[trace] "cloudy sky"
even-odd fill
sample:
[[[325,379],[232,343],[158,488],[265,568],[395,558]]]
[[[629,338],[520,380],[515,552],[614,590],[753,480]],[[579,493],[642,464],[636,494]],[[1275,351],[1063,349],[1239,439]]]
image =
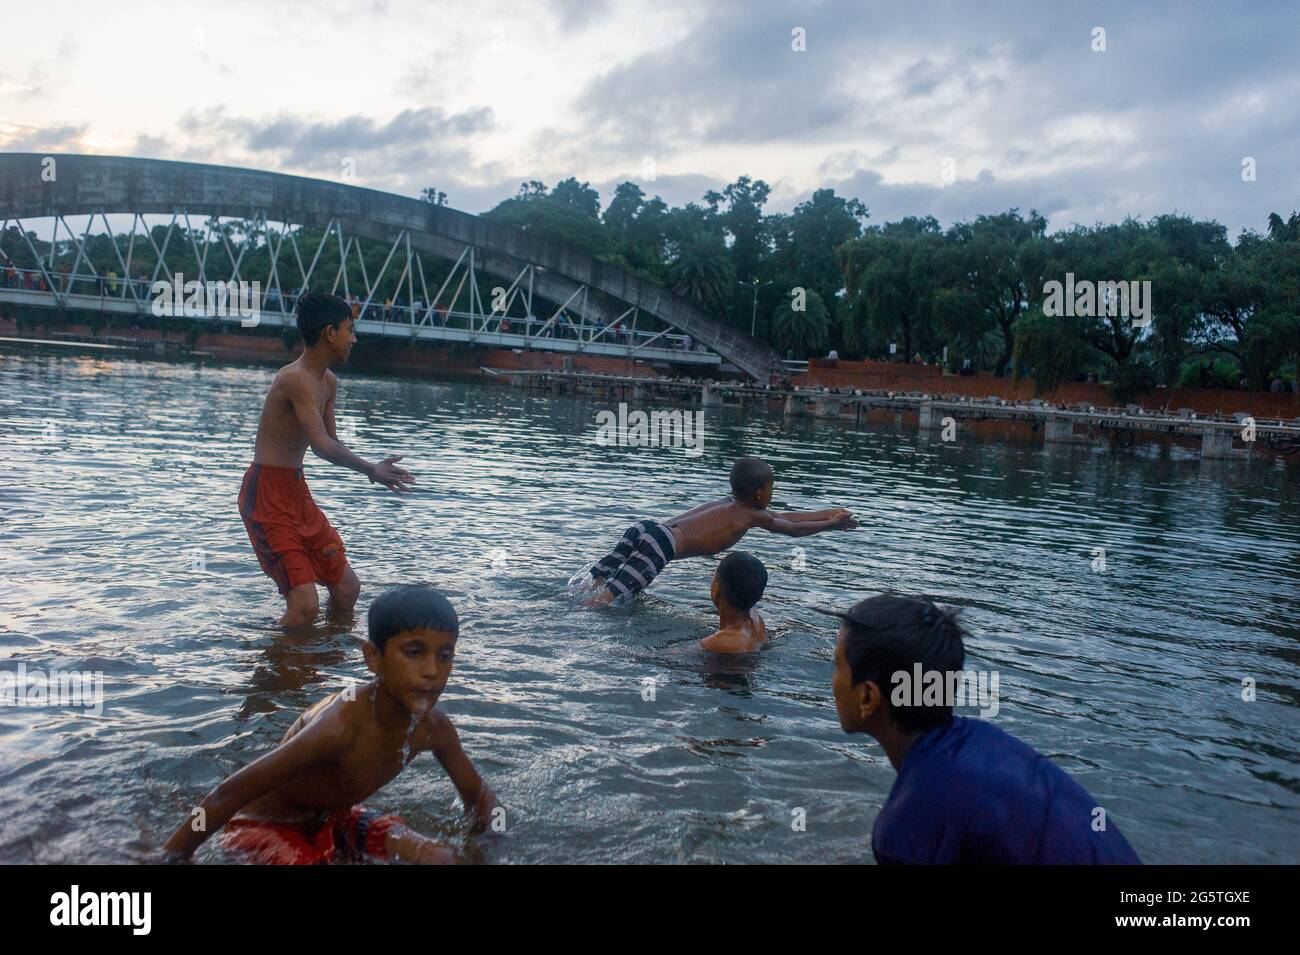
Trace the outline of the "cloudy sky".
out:
[[[477,213],[514,194],[525,178],[552,184],[572,174],[608,195],[625,178],[676,206],[747,173],[772,185],[769,210],[787,210],[822,186],[862,199],[875,222],[928,213],[945,222],[1017,206],[1046,214],[1053,228],[1175,211],[1220,220],[1234,236],[1243,227],[1263,228],[1268,212],[1300,209],[1300,7],[1292,0],[1244,3],[892,2],[747,2],[592,0],[457,3],[384,0],[224,0],[219,4],[186,0],[1,4],[6,56],[0,60],[0,151],[80,152],[180,159],[338,178],[350,158],[357,183],[413,196],[428,185],[447,192],[454,207]],[[1253,159],[1255,181],[1242,181],[1246,157]]]

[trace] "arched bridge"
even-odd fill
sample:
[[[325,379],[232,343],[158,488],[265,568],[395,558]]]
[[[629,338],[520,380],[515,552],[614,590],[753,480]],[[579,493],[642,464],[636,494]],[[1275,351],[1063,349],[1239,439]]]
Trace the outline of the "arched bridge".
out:
[[[431,203],[348,184],[238,168],[125,157],[0,153],[0,236],[10,224],[21,232],[29,255],[0,258],[0,301],[57,308],[140,314],[154,307],[153,282],[174,280],[166,259],[169,247],[186,248],[201,272],[184,278],[201,282],[260,283],[260,323],[290,325],[296,289],[330,288],[356,302],[360,332],[485,345],[631,357],[686,366],[730,365],[766,384],[777,358],[764,344],[713,319],[684,298],[564,244],[534,237],[519,229]],[[85,250],[93,229],[123,236],[125,216],[132,217],[125,253],[114,241],[117,268],[93,267]],[[53,220],[52,236],[75,253],[73,266],[53,261],[57,240],[45,255],[26,238],[33,220]],[[240,273],[254,233],[264,239],[271,264],[263,275]],[[388,249],[383,265],[371,276],[358,239],[372,240]],[[426,281],[425,255],[455,263],[439,287]],[[253,224],[243,239],[220,227],[222,218]],[[497,294],[484,298],[478,282],[483,273],[497,280]],[[169,223],[161,241],[143,216],[163,217]],[[319,242],[299,242],[299,226],[320,231]],[[134,249],[145,252],[153,274],[142,275]],[[67,217],[86,217],[85,230],[73,230]],[[359,262],[362,282],[348,282]]]

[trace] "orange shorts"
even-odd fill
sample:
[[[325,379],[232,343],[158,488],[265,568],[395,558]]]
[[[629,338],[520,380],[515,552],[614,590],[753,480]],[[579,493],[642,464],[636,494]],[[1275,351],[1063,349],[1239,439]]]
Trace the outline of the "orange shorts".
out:
[[[287,468],[253,463],[245,474],[239,496],[239,508],[251,543],[264,572],[273,579],[282,595],[303,584],[320,582],[332,587],[338,583],[347,568],[345,549],[341,538],[311,497],[301,468]]]
[[[387,858],[386,837],[393,828],[405,824],[397,815],[380,816],[359,806],[332,813],[316,833],[309,833],[288,825],[238,817],[230,820],[224,828],[221,840],[227,850],[247,856],[249,862],[274,865],[319,865],[334,862],[341,855],[351,860],[366,857]]]

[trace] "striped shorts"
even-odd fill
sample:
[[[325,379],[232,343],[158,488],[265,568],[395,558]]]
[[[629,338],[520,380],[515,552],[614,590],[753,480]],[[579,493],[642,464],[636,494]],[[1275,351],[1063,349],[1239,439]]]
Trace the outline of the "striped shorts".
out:
[[[644,520],[628,528],[612,552],[595,564],[590,571],[595,579],[602,580],[615,597],[626,597],[643,591],[674,557],[675,550],[671,531],[654,520]]]

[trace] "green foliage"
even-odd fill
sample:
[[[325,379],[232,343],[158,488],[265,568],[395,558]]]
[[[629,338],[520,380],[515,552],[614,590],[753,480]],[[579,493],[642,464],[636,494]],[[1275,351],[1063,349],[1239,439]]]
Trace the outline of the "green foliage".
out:
[[[1073,319],[1059,316],[1047,316],[1038,308],[1034,308],[1017,323],[1012,363],[1017,378],[1027,375],[1034,381],[1036,394],[1046,394],[1062,383],[1075,377],[1087,361],[1087,347]]]
[[[821,350],[827,339],[829,324],[828,311],[820,295],[814,290],[805,290],[804,309],[793,309],[794,296],[784,297],[772,313],[771,320],[772,343],[778,349],[799,357],[807,357]]]
[[[1156,370],[1146,361],[1132,361],[1118,367],[1111,383],[1114,399],[1121,404],[1129,402],[1141,394],[1153,390],[1157,383]]]
[[[717,311],[721,306],[724,295],[728,294],[735,280],[735,273],[726,248],[719,237],[700,230],[679,247],[678,254],[668,269],[673,291],[707,310]]]
[[[1039,389],[1093,371],[1128,388],[1153,380],[1170,385],[1206,377],[1267,389],[1274,378],[1295,378],[1300,364],[1300,213],[1269,215],[1265,232],[1245,231],[1232,243],[1219,223],[1174,214],[1071,228],[1048,235],[1044,216],[1014,209],[943,227],[930,216],[863,227],[869,212],[861,202],[821,188],[786,214],[764,211],[772,190],[764,180],[744,177],[676,208],[632,182],[619,183],[602,214],[598,190],[570,176],[552,188],[533,180],[483,216],[572,248],[682,295],[713,316],[748,334],[753,313],[759,316],[757,335],[782,352],[812,353],[828,345],[847,357],[887,357],[890,343],[899,345],[898,359],[935,358],[947,348],[953,369],[969,358],[977,368],[1031,375]],[[226,276],[239,255],[241,277],[268,285],[279,227],[212,219],[172,235],[165,255],[171,271],[198,277],[194,247],[213,237],[207,253],[208,274]],[[1045,316],[1045,282],[1064,281],[1067,272],[1080,282],[1151,282],[1151,324],[1141,328],[1123,315]],[[355,237],[337,291],[359,292],[382,269],[390,244]],[[50,260],[50,244],[11,225],[0,232],[0,263],[27,269]],[[293,233],[304,261],[317,260],[315,275],[333,278],[341,268],[337,238],[304,226]],[[98,273],[121,272],[129,237],[101,234],[87,236],[83,250]],[[152,279],[157,262],[152,243],[137,238],[132,249],[132,278]],[[282,291],[291,291],[302,279],[291,254],[281,252],[278,268]],[[425,257],[424,278],[431,293],[448,276],[452,263]],[[374,295],[377,302],[409,294],[390,266]],[[65,236],[54,250],[55,272],[69,267],[77,250]],[[807,312],[790,309],[790,289],[807,289]],[[447,195],[429,186],[421,198],[445,206]],[[154,244],[164,246],[166,226],[151,227]],[[487,300],[493,281],[485,278],[479,288]]]

